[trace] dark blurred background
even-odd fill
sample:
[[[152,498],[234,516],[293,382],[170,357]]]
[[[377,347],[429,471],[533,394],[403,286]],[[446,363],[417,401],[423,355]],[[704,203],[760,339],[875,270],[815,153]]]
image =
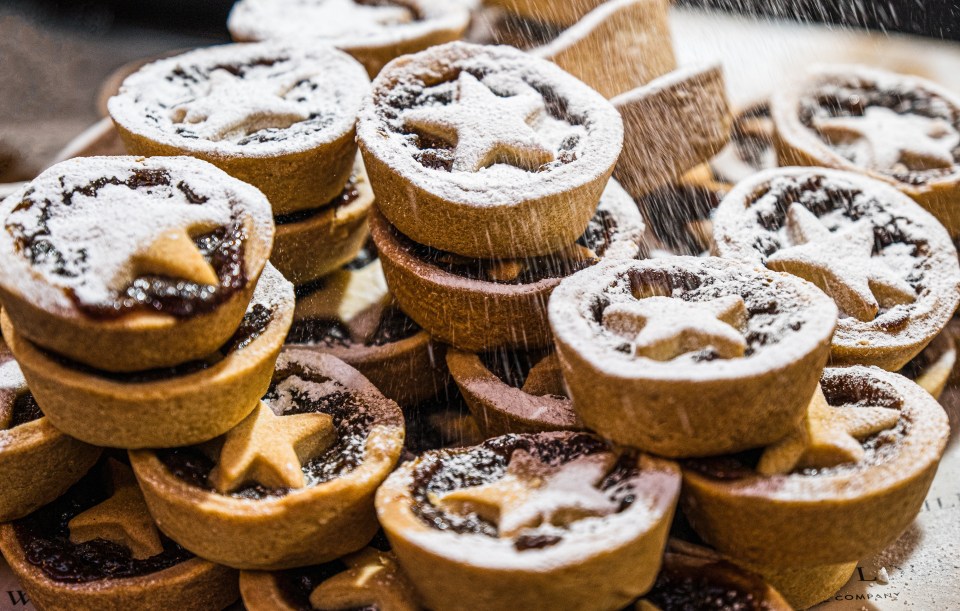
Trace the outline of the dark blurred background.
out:
[[[0,101],[0,182],[31,178],[64,143],[98,118],[94,101],[101,83],[115,70],[130,61],[180,49],[228,41],[225,20],[233,0],[0,0]],[[682,5],[819,22],[960,40],[960,0],[768,0],[675,0]]]

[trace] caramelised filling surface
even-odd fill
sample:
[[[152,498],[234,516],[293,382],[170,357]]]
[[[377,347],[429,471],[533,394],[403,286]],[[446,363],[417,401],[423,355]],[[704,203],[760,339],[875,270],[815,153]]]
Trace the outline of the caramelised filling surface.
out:
[[[234,334],[228,341],[215,352],[203,359],[188,362],[173,367],[161,368],[130,373],[109,372],[93,368],[51,352],[44,351],[47,357],[68,368],[114,382],[121,382],[133,384],[156,382],[173,379],[206,370],[220,363],[228,356],[247,347],[263,334],[273,320],[274,312],[269,308],[260,304],[255,304],[248,310]]]
[[[822,468],[799,467],[790,472],[790,476],[818,477],[854,473],[894,459],[900,451],[902,440],[909,434],[912,427],[912,413],[904,408],[903,398],[893,387],[882,381],[868,378],[856,373],[845,373],[841,370],[828,371],[821,381],[822,391],[829,405],[845,410],[853,410],[879,407],[900,410],[900,416],[895,426],[858,440],[864,452],[859,461]],[[734,455],[684,460],[683,466],[707,477],[720,481],[737,481],[758,475],[757,466],[760,462],[764,450],[751,450]]]
[[[954,172],[960,160],[960,139],[955,137],[960,131],[960,109],[933,92],[921,87],[911,88],[894,84],[887,86],[852,77],[828,77],[823,78],[812,91],[800,98],[799,119],[802,124],[816,133],[839,154],[858,164],[864,164],[903,183],[920,186]],[[874,150],[866,153],[859,149],[863,140],[869,142]],[[868,119],[852,123],[845,121],[837,123],[836,119]],[[850,139],[850,135],[859,136],[860,143]],[[920,148],[915,148],[921,140],[925,141]]]
[[[551,466],[561,466],[580,458],[610,452],[610,448],[601,440],[590,435],[580,434],[559,438],[511,435],[491,439],[478,446],[461,450],[441,450],[421,458],[414,467],[411,493],[413,498],[412,511],[429,526],[442,531],[498,537],[500,533],[497,525],[475,513],[458,514],[447,511],[432,501],[439,495],[470,487],[477,487],[495,482],[506,477],[511,458],[517,450],[529,453],[534,459]],[[636,456],[626,452],[617,458],[611,470],[605,474],[597,488],[620,513],[628,508],[637,500],[630,481],[639,474],[636,464]],[[545,524],[538,527],[525,529],[513,537],[513,545],[516,550],[540,549],[561,543],[567,530]]]
[[[235,217],[225,225],[190,236],[196,248],[213,270],[217,279],[216,286],[150,273],[138,275],[125,287],[108,298],[92,299],[87,296],[89,283],[83,278],[101,271],[93,268],[88,247],[70,244],[52,231],[51,217],[82,205],[95,206],[94,202],[103,197],[116,202],[118,189],[129,189],[131,205],[144,204],[151,198],[158,199],[176,197],[190,205],[203,206],[210,198],[199,194],[182,180],[174,179],[167,171],[156,169],[134,169],[124,181],[118,177],[100,178],[64,189],[61,201],[35,198],[29,189],[7,219],[4,228],[13,238],[15,247],[31,264],[66,284],[65,290],[79,309],[91,317],[107,319],[120,317],[132,311],[154,311],[178,317],[188,317],[214,310],[247,284],[244,260],[247,232],[240,220]],[[150,222],[150,218],[138,220],[123,218],[112,222]],[[123,249],[125,244],[110,244],[115,248]]]
[[[277,216],[274,217],[275,225],[280,226],[298,223],[306,221],[332,208],[336,208],[348,205],[358,199],[360,195],[358,188],[356,175],[352,175],[348,181],[340,195],[329,202],[323,204],[318,207]]]
[[[658,241],[668,248],[672,254],[697,256],[703,254],[708,247],[705,243],[705,235],[697,231],[698,225],[709,222],[712,212],[719,204],[722,198],[722,194],[702,186],[678,184],[662,187],[644,196],[638,201],[638,205],[644,213],[644,219]]]
[[[334,441],[323,451],[303,464],[302,469],[307,487],[315,486],[342,477],[363,463],[366,440],[372,428],[375,417],[364,397],[331,379],[292,363],[288,368],[277,372],[269,390],[262,400],[282,416],[311,413],[330,414],[336,432]],[[209,445],[205,447],[195,446],[158,451],[158,457],[174,475],[193,486],[211,491],[216,490],[210,476],[216,465],[214,449]],[[260,500],[281,497],[295,491],[289,488],[273,488],[256,483],[244,485],[228,494],[235,498]]]
[[[29,515],[13,523],[15,533],[28,562],[50,579],[61,583],[80,584],[148,575],[173,567],[195,556],[161,533],[162,552],[146,559],[136,559],[125,546],[99,538],[77,544],[71,543],[68,524],[73,518],[107,500],[111,493],[109,479],[105,472],[105,463],[101,462],[58,499]]]
[[[662,611],[704,611],[712,609],[728,611],[764,611],[770,607],[765,599],[767,586],[761,577],[745,572],[724,560],[694,567],[667,562],[662,568],[652,589],[643,597]]]
[[[417,258],[448,273],[476,281],[515,285],[532,284],[543,280],[564,278],[596,263],[615,238],[619,224],[613,214],[606,210],[598,210],[592,218],[585,231],[572,247],[558,253],[521,259],[483,259],[466,257],[416,243],[391,226],[390,230],[401,247]]]

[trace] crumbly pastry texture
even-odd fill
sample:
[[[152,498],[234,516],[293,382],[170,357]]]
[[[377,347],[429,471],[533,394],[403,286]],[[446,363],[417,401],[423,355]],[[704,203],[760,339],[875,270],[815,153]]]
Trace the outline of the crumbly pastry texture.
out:
[[[115,121],[129,131],[159,144],[218,157],[264,157],[303,152],[334,141],[350,130],[368,86],[368,80],[361,66],[346,55],[326,46],[295,47],[275,42],[244,45],[225,45],[198,50],[149,64],[125,80],[118,94],[109,101],[109,110]]]

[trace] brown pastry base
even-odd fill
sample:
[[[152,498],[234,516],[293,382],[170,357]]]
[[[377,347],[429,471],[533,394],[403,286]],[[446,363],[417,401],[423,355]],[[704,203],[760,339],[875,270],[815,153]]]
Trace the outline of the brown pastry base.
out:
[[[243,349],[232,352],[214,365],[192,373],[149,381],[137,382],[133,373],[130,380],[105,376],[67,364],[39,348],[13,328],[5,308],[0,317],[4,337],[18,360],[34,396],[53,425],[74,437],[98,446],[127,448],[168,447],[199,443],[218,436],[239,422],[257,405],[257,401],[269,386],[274,364],[293,317],[293,289],[269,266],[263,280],[278,283],[279,293],[269,296],[274,309],[272,318],[261,335]]]
[[[359,154],[353,169],[352,181],[347,184],[347,189],[355,185],[356,197],[341,206],[338,202],[345,196],[343,192],[330,204],[301,220],[277,223],[274,246],[270,260],[285,277],[296,285],[306,284],[336,270],[353,259],[368,237],[367,216],[373,204],[374,197]]]
[[[550,278],[527,284],[500,284],[469,279],[445,271],[415,256],[404,244],[398,232],[376,209],[370,216],[371,234],[377,246],[388,284],[401,309],[434,337],[464,350],[481,351],[501,346],[522,347],[536,347],[548,345],[552,337],[546,315],[546,303],[552,290],[559,284],[561,278]]]
[[[53,581],[39,569],[28,562],[11,524],[2,524],[0,528],[0,550],[34,605],[37,609],[54,610],[125,611],[129,609],[175,609],[206,611],[222,609],[238,599],[237,571],[196,558],[162,571],[138,577],[98,581],[76,584]]]
[[[725,146],[730,136],[732,119],[726,96],[722,70],[718,65],[682,68],[657,79],[648,84],[613,98],[611,102],[623,116],[625,133],[623,152],[613,174],[634,197],[638,198],[658,187],[674,183],[686,172],[698,164],[705,163]]]
[[[570,399],[563,395],[549,394],[534,394],[506,383],[484,364],[479,355],[451,348],[446,355],[447,365],[480,429],[486,438],[512,433],[530,433],[559,430],[583,430],[584,426],[574,412]]]
[[[379,405],[390,404],[396,412],[383,424],[375,425],[367,438],[363,462],[353,470],[333,480],[291,492],[281,497],[268,497],[259,501],[229,496],[195,486],[173,474],[153,450],[130,451],[130,459],[150,511],[162,531],[193,553],[221,564],[247,570],[276,570],[323,563],[360,549],[372,539],[378,527],[373,505],[375,491],[397,462],[403,445],[403,424],[401,412],[355,370],[330,355],[316,355],[324,364],[324,374],[368,396]]]
[[[741,563],[746,567],[761,575],[780,592],[793,609],[806,609],[826,600],[840,590],[849,580],[858,565],[857,561],[843,563],[795,568],[782,568],[746,563]]]

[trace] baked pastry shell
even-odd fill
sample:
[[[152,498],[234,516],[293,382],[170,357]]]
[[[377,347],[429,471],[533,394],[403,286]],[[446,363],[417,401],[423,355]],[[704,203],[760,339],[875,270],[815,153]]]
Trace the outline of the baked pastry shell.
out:
[[[931,360],[928,364],[920,369],[919,375],[914,379],[915,383],[928,392],[935,398],[939,400],[947,384],[954,372],[957,360],[957,338],[949,327],[943,331],[925,348],[923,352],[929,352]]]
[[[657,495],[649,511],[660,515],[645,529],[626,529],[613,535],[605,534],[591,549],[565,552],[554,549],[517,552],[539,556],[524,559],[522,567],[517,561],[498,564],[498,559],[478,553],[471,561],[464,560],[462,551],[457,551],[458,558],[445,555],[440,549],[469,546],[469,539],[443,541],[458,536],[432,528],[413,513],[410,483],[413,461],[404,464],[387,479],[377,492],[377,513],[397,559],[429,609],[498,610],[505,608],[575,610],[590,608],[621,608],[648,590],[656,579],[673,514],[672,504],[678,487],[675,463],[650,456],[641,456],[640,471],[656,470]]]
[[[801,420],[828,358],[836,316],[836,305],[813,285],[799,279],[757,268],[758,272],[777,282],[792,284],[808,300],[804,312],[809,313],[804,336],[768,349],[765,357],[726,360],[710,372],[711,366],[685,367],[650,361],[652,366],[638,368],[635,363],[617,362],[591,343],[592,328],[578,312],[587,296],[576,296],[577,287],[562,284],[550,299],[550,318],[560,364],[575,410],[587,427],[614,442],[668,457],[710,456],[762,446],[780,440]],[[650,262],[603,262],[591,269],[600,287],[611,274],[625,273],[636,265],[661,265],[654,260]],[[689,257],[673,257],[665,260],[689,270],[696,270],[704,259]],[[719,265],[739,265],[712,258]]]
[[[929,245],[931,263],[928,267],[927,293],[918,297],[907,322],[891,332],[877,322],[863,323],[849,317],[840,318],[832,342],[830,363],[834,366],[874,365],[890,371],[898,371],[925,348],[948,323],[960,302],[960,270],[957,266],[953,245],[934,217],[912,203],[897,191],[884,184],[869,181],[870,193],[907,204],[912,209],[892,208],[891,213],[900,212],[914,222],[923,223]],[[760,254],[749,244],[733,235],[745,225],[744,208],[753,204],[757,191],[780,177],[801,177],[811,174],[856,185],[871,180],[857,174],[819,168],[791,167],[763,171],[739,183],[724,199],[713,215],[715,250],[720,257],[761,264]]]
[[[913,185],[899,181],[887,175],[856,165],[837,153],[799,120],[799,107],[800,99],[815,80],[833,75],[842,76],[849,74],[865,79],[890,78],[889,74],[860,66],[835,66],[813,70],[791,87],[779,91],[771,98],[771,115],[776,128],[774,142],[781,165],[814,166],[831,168],[859,173],[892,185],[913,199],[937,218],[954,238],[960,235],[960,164],[956,164],[949,175],[932,180],[922,185]],[[925,89],[947,101],[960,112],[960,97],[934,83],[918,77],[902,76],[903,80],[920,84]]]
[[[89,445],[63,434],[51,424],[49,418],[44,417],[8,430],[0,430],[0,481],[4,481],[4,492],[0,499],[0,523],[20,518],[57,498],[84,475],[96,462],[101,453],[101,448]]]
[[[807,477],[792,475],[767,477],[752,476],[732,481],[722,481],[707,477],[689,468],[684,468],[684,491],[681,501],[684,512],[699,535],[726,554],[760,567],[769,566],[792,568],[849,562],[879,551],[899,537],[919,512],[937,469],[949,432],[949,424],[943,408],[927,393],[906,378],[874,367],[849,368],[857,375],[868,376],[894,387],[903,396],[904,408],[912,411],[910,434],[901,439],[902,447],[897,456],[865,470],[850,470]]]
[[[469,257],[487,258],[506,257],[518,258],[555,252],[576,241],[592,217],[619,155],[622,139],[621,118],[605,99],[553,64],[530,56],[528,61],[552,84],[559,83],[561,89],[575,88],[580,96],[593,102],[589,119],[591,144],[577,161],[550,171],[543,176],[530,172],[529,186],[493,184],[484,192],[450,188],[443,173],[425,168],[384,133],[383,121],[375,109],[380,100],[390,95],[395,85],[410,72],[425,76],[431,85],[456,77],[459,71],[453,63],[482,54],[516,59],[517,50],[507,47],[487,47],[463,43],[452,43],[392,61],[374,81],[372,97],[361,114],[357,129],[359,146],[377,197],[377,205],[382,214],[405,235],[417,243]]]
[[[449,349],[445,358],[450,372],[482,433],[488,438],[511,433],[531,433],[561,430],[583,430],[584,426],[575,415],[570,400],[562,397],[532,395],[506,383],[487,368],[477,354],[455,349]]]
[[[201,559],[195,558],[161,571],[137,577],[103,580],[77,584],[54,581],[26,559],[25,552],[18,540],[12,524],[2,524],[0,528],[0,550],[29,596],[33,605],[40,609],[87,610],[91,611],[148,608],[180,609],[202,611],[225,608],[237,599],[239,594],[237,571]]]
[[[269,386],[275,362],[292,321],[294,309],[292,286],[280,277],[277,271],[269,267],[264,277],[280,284],[283,293],[274,305],[272,318],[262,334],[241,350],[233,351],[213,366],[196,372],[155,381],[143,382],[116,381],[66,365],[51,357],[24,337],[13,327],[5,309],[0,315],[0,328],[18,362],[39,405],[53,425],[77,438],[97,446],[126,448],[167,447],[195,444],[211,439],[227,431],[249,414]]]
[[[274,246],[270,260],[284,276],[297,285],[306,284],[336,270],[353,259],[362,247],[368,236],[367,216],[375,200],[361,158],[357,155],[353,171],[358,197],[345,205],[332,205],[301,221],[277,225]]]
[[[826,600],[838,592],[850,579],[857,567],[858,561],[845,562],[807,567],[786,568],[741,562],[741,564],[763,576],[771,585],[777,588],[791,608],[806,609]]]
[[[284,496],[254,501],[223,495],[194,486],[174,475],[152,450],[130,451],[130,460],[150,511],[162,531],[193,553],[223,565],[248,570],[278,570],[328,562],[361,548],[372,539],[378,528],[373,502],[377,486],[387,477],[399,458],[403,443],[403,420],[399,408],[372,427],[366,442],[363,462],[353,470],[333,480],[292,492]],[[391,403],[353,368],[328,355],[316,355],[324,364],[324,373],[344,382],[347,386],[381,401]]]
[[[560,278],[549,278],[526,284],[503,284],[467,278],[450,273],[417,257],[404,246],[385,217],[376,210],[370,216],[371,234],[376,244],[390,290],[403,311],[434,337],[464,350],[479,351],[503,346],[516,347],[535,347],[549,345],[551,334],[546,316],[545,305],[551,292],[560,282]]]

